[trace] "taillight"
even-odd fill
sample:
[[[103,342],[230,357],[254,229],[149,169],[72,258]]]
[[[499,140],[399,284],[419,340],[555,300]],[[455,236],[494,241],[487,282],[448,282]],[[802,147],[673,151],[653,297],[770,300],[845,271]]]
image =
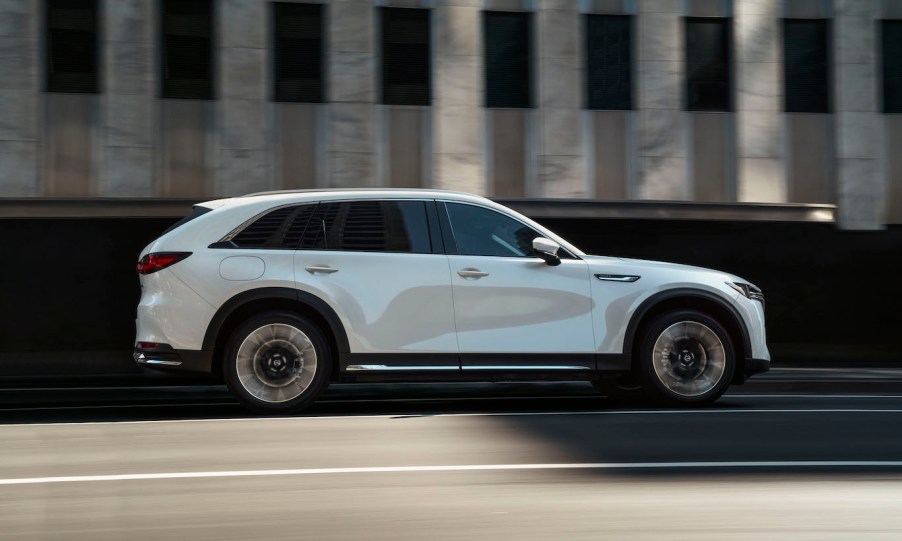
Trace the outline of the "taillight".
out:
[[[136,269],[139,274],[149,274],[166,268],[188,257],[192,252],[163,252],[161,253],[154,253],[148,254],[141,258],[137,265]]]

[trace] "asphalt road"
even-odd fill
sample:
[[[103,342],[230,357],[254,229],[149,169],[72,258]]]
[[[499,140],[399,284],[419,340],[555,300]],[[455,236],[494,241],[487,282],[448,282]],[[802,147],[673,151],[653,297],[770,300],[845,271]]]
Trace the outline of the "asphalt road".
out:
[[[0,389],[0,539],[413,539],[820,539],[902,539],[902,377],[897,373],[776,371],[752,384],[736,388],[711,408],[683,410],[641,409],[595,396],[586,384],[401,386],[336,386],[302,417],[258,418],[244,414],[219,387]]]

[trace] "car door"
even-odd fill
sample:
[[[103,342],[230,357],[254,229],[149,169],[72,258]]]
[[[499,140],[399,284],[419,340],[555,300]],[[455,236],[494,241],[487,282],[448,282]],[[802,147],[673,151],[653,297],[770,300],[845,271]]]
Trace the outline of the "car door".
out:
[[[455,320],[463,370],[532,370],[555,369],[594,370],[594,337],[592,323],[592,303],[587,263],[570,254],[562,254],[561,265],[551,266],[532,254],[532,240],[540,234],[534,229],[515,218],[493,209],[469,203],[445,202],[442,211],[445,222],[446,249],[449,253]]]
[[[295,255],[295,278],[298,288],[315,294],[330,304],[340,318],[348,336],[350,352],[341,355],[341,369],[349,371],[459,370],[448,261],[442,250],[434,202],[406,200],[361,200],[338,202],[321,202],[306,226],[299,249]]]

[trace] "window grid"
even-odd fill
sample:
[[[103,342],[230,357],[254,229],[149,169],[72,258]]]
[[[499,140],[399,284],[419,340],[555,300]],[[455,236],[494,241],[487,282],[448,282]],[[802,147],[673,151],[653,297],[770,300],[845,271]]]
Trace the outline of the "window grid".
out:
[[[274,38],[274,100],[282,102],[323,102],[323,8],[322,4],[280,3],[274,3]]]
[[[826,113],[830,111],[829,31],[827,19],[783,19],[784,52],[783,59],[785,112]]]
[[[587,109],[628,110],[633,109],[632,100],[632,17],[625,15],[586,15],[586,43]]]
[[[46,92],[82,93],[99,93],[98,70],[98,33],[97,0],[46,0]]]
[[[486,89],[485,106],[489,108],[528,108],[533,107],[531,47],[531,12],[514,12],[484,11],[483,27],[485,54],[485,83]]]
[[[731,19],[707,17],[703,18],[691,17],[685,19],[686,43],[686,94],[685,99],[686,109],[690,111],[732,111],[731,35],[730,28]]]
[[[392,105],[428,106],[431,102],[431,43],[430,11],[425,9],[397,8],[386,8],[381,9],[382,37],[382,103]]]
[[[162,75],[162,98],[193,99],[214,99],[213,70],[213,22],[211,0],[162,0]]]

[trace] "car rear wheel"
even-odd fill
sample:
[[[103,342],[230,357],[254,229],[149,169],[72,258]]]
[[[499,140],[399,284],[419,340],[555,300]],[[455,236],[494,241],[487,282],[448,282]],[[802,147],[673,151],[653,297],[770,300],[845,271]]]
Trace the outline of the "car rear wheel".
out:
[[[244,406],[258,413],[289,413],[298,411],[310,405],[327,386],[331,363],[331,353],[328,342],[317,326],[305,318],[289,312],[274,311],[260,314],[247,320],[237,327],[228,340],[224,362],[224,376],[229,389]]]
[[[734,348],[729,334],[718,321],[704,313],[694,310],[681,310],[666,313],[657,317],[646,327],[638,349],[638,371],[641,385],[653,398],[663,402],[678,405],[705,404],[717,400],[726,390],[732,380],[736,362]]]

